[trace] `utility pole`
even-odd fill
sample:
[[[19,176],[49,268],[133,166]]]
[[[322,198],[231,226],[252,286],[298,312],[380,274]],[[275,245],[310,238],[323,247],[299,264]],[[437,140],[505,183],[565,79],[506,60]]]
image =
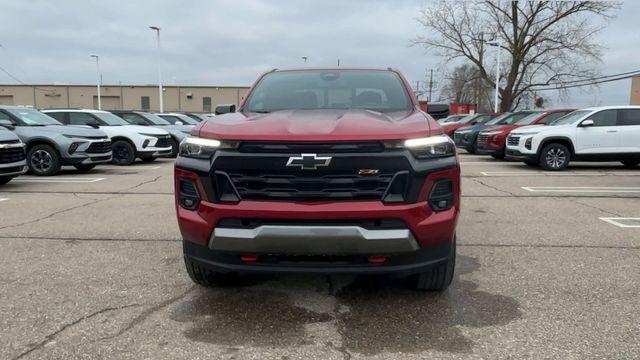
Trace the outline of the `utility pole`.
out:
[[[156,31],[157,37],[157,57],[158,77],[159,99],[159,107],[160,113],[164,112],[163,109],[163,92],[162,81],[160,61],[160,28],[156,26],[149,26],[149,28],[155,31]]]
[[[89,56],[95,58],[96,62],[97,78],[97,92],[98,110],[101,110],[101,76],[99,64],[99,56],[93,54]]]
[[[433,80],[433,69],[430,69],[429,87],[428,103],[431,103],[432,99]]]
[[[496,72],[495,89],[495,93],[494,102],[495,100],[494,111],[496,113],[498,113],[499,107],[498,100],[499,102],[499,92],[500,70],[500,66],[501,58],[500,60],[501,50],[501,44],[499,38],[496,42],[497,48],[497,57]]]

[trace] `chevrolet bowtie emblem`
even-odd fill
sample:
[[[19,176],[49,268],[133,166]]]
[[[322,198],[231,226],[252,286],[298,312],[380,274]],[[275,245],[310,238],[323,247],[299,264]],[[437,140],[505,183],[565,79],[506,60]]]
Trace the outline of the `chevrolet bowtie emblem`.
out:
[[[332,157],[320,157],[315,154],[301,154],[301,156],[293,156],[288,159],[286,166],[291,167],[299,167],[303,170],[315,170],[319,167],[325,167],[329,165],[331,161]]]

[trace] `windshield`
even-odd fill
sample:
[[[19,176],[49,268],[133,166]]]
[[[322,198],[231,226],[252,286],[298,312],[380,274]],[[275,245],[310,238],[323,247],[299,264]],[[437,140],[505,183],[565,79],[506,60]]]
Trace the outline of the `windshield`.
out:
[[[498,124],[502,125],[512,125],[516,123],[523,118],[534,114],[538,116],[543,113],[541,112],[520,112],[516,113],[513,113],[511,117],[504,119]]]
[[[365,109],[383,112],[411,110],[412,106],[407,93],[398,75],[391,71],[363,70],[336,70],[318,71],[287,71],[275,72],[265,75],[251,93],[243,109],[244,111],[265,113],[273,111],[292,109],[303,109],[307,110],[322,109]]]
[[[571,124],[579,120],[590,112],[590,111],[586,110],[583,110],[579,111],[575,111],[568,114],[562,117],[561,117],[555,121],[548,124],[552,126],[561,125]]]
[[[106,124],[104,125],[110,126],[131,125],[123,119],[111,113],[104,112],[96,112],[91,114],[95,115],[98,118]]]
[[[536,112],[522,118],[515,123],[517,125],[528,125],[530,124],[544,113],[542,112]]]
[[[501,115],[500,115],[489,121],[484,124],[489,125],[495,125],[499,123],[505,119],[510,117],[514,114],[510,113],[506,113]]]
[[[32,126],[57,125],[63,125],[53,118],[37,110],[28,108],[22,109],[5,109],[9,112],[20,119],[25,125]]]
[[[139,115],[143,116],[145,118],[151,122],[155,125],[164,126],[171,125],[171,123],[164,119],[154,114],[148,113],[140,113]]]

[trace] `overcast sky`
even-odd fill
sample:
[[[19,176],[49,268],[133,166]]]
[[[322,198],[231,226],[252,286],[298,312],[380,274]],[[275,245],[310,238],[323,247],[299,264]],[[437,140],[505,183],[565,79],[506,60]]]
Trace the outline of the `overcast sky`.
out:
[[[252,1],[225,0],[191,1],[138,0],[134,1],[56,0],[0,0],[0,66],[25,83],[95,84],[95,64],[89,54],[99,54],[104,84],[151,84],[157,82],[155,35],[147,26],[156,25],[162,28],[162,71],[166,85],[249,85],[261,72],[274,67],[304,66],[302,55],[309,58],[307,65],[332,66],[340,59],[342,65],[392,66],[400,69],[410,81],[425,80],[426,69],[437,68],[440,59],[418,47],[409,47],[409,40],[421,31],[415,20],[420,9],[430,4],[424,0],[402,1],[361,0],[355,1],[328,0]],[[599,40],[608,47],[602,63],[596,65],[604,75],[640,69],[640,32],[637,27],[640,1],[626,1],[618,15],[601,34]],[[631,80],[603,85],[595,92],[574,91],[568,100],[555,100],[554,105],[584,106],[606,104],[628,104]],[[0,84],[16,83],[7,75],[0,71]],[[558,99],[556,94],[548,93],[547,98]]]

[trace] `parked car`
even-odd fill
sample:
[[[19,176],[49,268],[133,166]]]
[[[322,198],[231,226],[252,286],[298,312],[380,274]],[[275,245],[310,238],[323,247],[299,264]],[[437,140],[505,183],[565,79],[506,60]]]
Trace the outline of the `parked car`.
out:
[[[135,125],[156,127],[166,131],[172,136],[170,142],[172,149],[170,157],[176,157],[178,152],[178,147],[180,142],[189,135],[194,126],[195,125],[173,125],[166,120],[152,113],[133,111],[123,111],[110,111],[114,114],[122,118],[130,124]]]
[[[12,132],[5,129],[4,127],[13,128],[9,121],[1,119],[1,113],[0,115],[0,185],[3,185],[7,183],[13,178],[22,174],[27,171],[25,147],[17,135]]]
[[[500,125],[509,122],[515,122],[532,113],[534,111],[520,111],[513,113],[505,113],[494,118],[486,122],[473,125],[460,127],[454,132],[453,137],[455,143],[458,148],[462,148],[472,154],[477,152],[477,140],[479,132],[493,126]]]
[[[564,116],[546,126],[526,126],[512,131],[507,140],[507,155],[521,159],[529,165],[538,165],[546,170],[561,170],[566,169],[571,161],[619,161],[628,167],[637,167],[640,162],[640,106],[609,106],[589,108],[575,111]]]
[[[445,124],[450,123],[454,123],[459,121],[464,118],[468,116],[470,114],[453,114],[455,115],[450,115],[445,118],[441,119],[438,120],[438,123],[442,125]]]
[[[154,114],[164,119],[174,125],[197,125],[199,122],[186,115],[179,113],[158,113]]]
[[[493,126],[485,129],[478,133],[477,144],[477,154],[490,155],[497,159],[501,159],[505,157],[506,141],[508,134],[513,130],[522,126],[535,125],[543,125],[550,123],[567,114],[576,109],[555,109],[557,110],[539,111],[533,112],[519,120],[515,121],[516,117],[512,117],[502,124]]]
[[[70,128],[63,126],[60,122],[33,108],[17,106],[0,106],[0,120],[4,125],[12,128],[14,132],[26,146],[26,159],[29,170],[35,175],[54,175],[59,172],[61,166],[70,165],[81,171],[89,171],[99,164],[111,161],[112,153],[110,140],[104,132],[94,129]]]
[[[209,287],[232,272],[294,272],[410,275],[415,288],[426,290],[444,290],[451,282],[455,264],[455,229],[460,205],[460,169],[452,139],[442,134],[437,122],[420,110],[410,85],[398,71],[390,69],[332,69],[273,70],[261,76],[235,113],[230,106],[216,108],[218,116],[197,126],[193,135],[182,142],[175,168],[175,191],[178,222],[184,240],[183,246],[187,271],[195,283]]]
[[[463,127],[468,126],[479,124],[483,124],[498,116],[500,114],[475,114],[473,115],[469,115],[455,122],[442,125],[444,132],[449,136],[453,138],[454,132],[458,129]]]
[[[98,128],[106,133],[110,138],[113,144],[113,163],[119,165],[130,165],[138,158],[145,162],[154,161],[157,157],[170,156],[171,152],[170,135],[166,131],[155,128],[132,125],[121,118],[107,111],[87,109],[56,109],[54,110],[42,110],[46,114],[52,116],[62,123],[74,127],[91,127]]]
[[[210,119],[208,118],[210,117],[205,114],[194,113],[188,112],[182,112],[183,115],[187,115],[188,116],[199,123],[200,122],[206,120]]]

